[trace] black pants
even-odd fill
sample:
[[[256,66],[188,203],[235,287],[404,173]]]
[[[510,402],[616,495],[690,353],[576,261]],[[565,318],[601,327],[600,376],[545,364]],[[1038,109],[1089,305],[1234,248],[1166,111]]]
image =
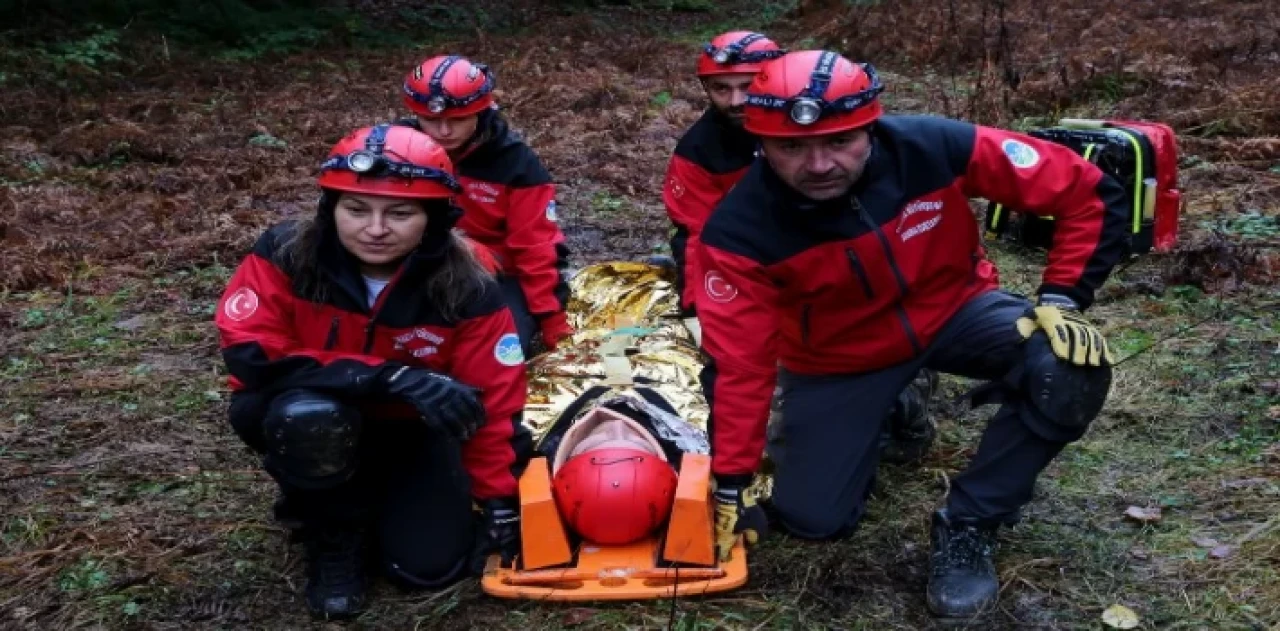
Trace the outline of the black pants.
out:
[[[783,371],[780,375],[781,413],[778,426],[771,431],[767,450],[776,467],[772,498],[785,530],[798,537],[820,539],[847,536],[862,517],[875,477],[879,457],[878,440],[887,415],[897,396],[922,368],[984,380],[999,380],[1026,360],[1022,340],[1014,323],[1030,304],[1026,299],[998,291],[981,295],[966,305],[950,320],[929,348],[916,359],[869,374],[806,376]],[[1067,443],[1025,421],[1032,412],[1023,398],[1011,396],[990,419],[976,454],[967,469],[953,479],[946,506],[950,515],[992,523],[1009,523],[1016,520],[1019,508],[1030,500],[1037,476]]]
[[[273,401],[254,393],[237,393],[232,399],[229,414],[232,426],[242,439],[263,457],[264,466],[281,487],[286,512],[306,527],[336,524],[368,527],[373,534],[380,563],[388,575],[409,586],[434,588],[448,585],[468,574],[477,530],[470,494],[470,480],[462,465],[461,449],[455,439],[429,431],[417,421],[361,418],[355,408],[319,393],[295,390],[280,394]],[[305,416],[293,419],[303,425],[294,433],[271,430],[277,426],[269,418],[296,401],[343,405],[343,432],[356,441],[354,450],[329,449],[306,438],[309,433]],[[336,473],[318,476],[293,460],[303,448],[327,454]]]
[[[517,277],[510,275],[499,275],[498,280],[507,306],[510,310],[516,326],[525,358],[531,358],[542,345],[540,337],[540,325],[536,318],[532,315],[522,288]]]

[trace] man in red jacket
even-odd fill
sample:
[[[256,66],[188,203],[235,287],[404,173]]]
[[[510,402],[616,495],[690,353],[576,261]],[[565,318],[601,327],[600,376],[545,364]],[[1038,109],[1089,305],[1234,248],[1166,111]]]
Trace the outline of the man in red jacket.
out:
[[[441,55],[426,60],[409,72],[402,85],[403,101],[416,117],[402,121],[428,134],[445,148],[456,169],[464,193],[457,198],[465,213],[457,226],[469,237],[495,252],[503,269],[498,279],[517,324],[525,356],[533,356],[538,345],[551,350],[572,333],[566,314],[569,291],[566,276],[569,252],[558,224],[555,184],[535,152],[513,131],[498,110],[492,94],[497,81],[489,67],[456,55]]]
[[[710,103],[705,112],[680,139],[668,166],[663,189],[663,201],[675,229],[670,245],[676,268],[676,286],[682,319],[699,342],[701,333],[696,311],[696,282],[692,287],[686,279],[700,279],[696,250],[700,247],[702,229],[712,211],[745,173],[755,159],[759,140],[743,127],[743,115],[748,87],[763,63],[783,56],[787,52],[763,34],[747,31],[731,31],[719,35],[703,48],[698,58],[696,71]],[[929,401],[937,383],[936,373],[925,370],[920,378],[903,389],[895,403],[881,440],[883,460],[896,463],[912,462],[923,457],[934,440],[935,428],[929,416]]]
[[[772,499],[782,528],[797,537],[819,539],[849,535],[861,517],[876,474],[878,437],[895,395],[924,368],[991,381],[985,401],[1003,403],[988,425],[969,468],[953,478],[946,505],[934,514],[928,604],[939,617],[967,617],[993,604],[999,587],[992,559],[997,527],[1015,521],[1039,474],[1067,443],[1080,439],[1105,402],[1111,380],[1111,356],[1098,330],[1080,315],[1128,247],[1126,225],[1131,209],[1120,185],[1067,148],[1011,132],[937,117],[883,116],[878,96],[883,89],[872,68],[827,51],[803,51],[766,63],[749,88],[744,128],[762,139],[762,155],[717,208],[703,228],[697,303],[708,357],[702,380],[709,403],[718,537],[737,532],[759,536],[761,510],[746,491],[766,446],[776,466]],[[1035,301],[1000,290],[996,271],[980,245],[969,197],[982,197],[1056,219],[1055,241]],[[782,387],[781,430],[766,440],[765,425],[775,378]]]
[[[677,284],[682,316],[695,319],[694,292],[685,280],[698,278],[697,258],[688,254],[698,248],[702,228],[713,209],[745,173],[755,158],[758,140],[742,127],[743,106],[748,86],[763,62],[783,56],[786,52],[764,35],[747,31],[733,31],[719,35],[706,45],[698,58],[697,73],[711,104],[695,123],[680,139],[668,166],[663,189],[663,200],[675,230],[670,245],[677,267]],[[690,326],[696,331],[696,319]]]

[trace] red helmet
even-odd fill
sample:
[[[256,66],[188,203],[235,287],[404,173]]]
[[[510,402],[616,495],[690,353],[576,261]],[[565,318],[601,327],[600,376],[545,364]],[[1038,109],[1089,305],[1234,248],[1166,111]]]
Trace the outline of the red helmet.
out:
[[[678,479],[673,468],[658,455],[637,449],[615,448],[601,448],[587,451],[571,458],[558,469],[553,479],[553,492],[560,513],[577,533],[590,542],[605,545],[622,545],[640,540],[662,524],[670,514]]]
[[[878,96],[884,89],[871,65],[854,63],[834,52],[814,50],[791,53],[780,59],[766,63],[751,83],[744,106],[744,126],[747,131],[758,136],[787,137],[823,135],[862,127],[876,120],[883,112]]]
[[[715,75],[745,73],[755,73],[759,71],[763,62],[783,56],[786,51],[782,49],[774,42],[763,35],[748,31],[733,31],[719,35],[706,45],[698,60],[697,75],[701,77]]]
[[[492,106],[493,102],[492,92],[495,85],[495,76],[486,65],[476,63],[457,55],[431,57],[416,67],[406,76],[403,86],[405,104],[416,114],[429,118],[448,117],[463,117],[478,113]]]
[[[409,127],[383,124],[359,129],[348,134],[331,149],[328,159],[322,164],[318,182],[322,188],[337,191],[419,199],[451,198],[462,191],[453,174],[453,166],[444,149],[426,134]]]

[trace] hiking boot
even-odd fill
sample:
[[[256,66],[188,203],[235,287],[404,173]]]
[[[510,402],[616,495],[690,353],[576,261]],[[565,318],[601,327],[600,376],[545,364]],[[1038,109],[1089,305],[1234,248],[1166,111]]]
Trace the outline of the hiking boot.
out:
[[[305,591],[308,606],[313,616],[320,619],[337,620],[354,618],[362,612],[368,587],[364,564],[366,541],[363,530],[353,527],[327,525],[308,529],[306,540],[307,583]]]
[[[916,463],[927,454],[936,438],[936,427],[929,413],[930,400],[937,386],[937,374],[929,370],[922,370],[919,376],[900,393],[890,413],[889,419],[881,436],[881,460],[894,464]]]
[[[993,560],[996,543],[997,526],[985,526],[971,520],[950,518],[944,509],[934,512],[931,533],[930,576],[927,589],[927,605],[934,615],[946,618],[971,617],[987,609],[996,603],[999,585]]]

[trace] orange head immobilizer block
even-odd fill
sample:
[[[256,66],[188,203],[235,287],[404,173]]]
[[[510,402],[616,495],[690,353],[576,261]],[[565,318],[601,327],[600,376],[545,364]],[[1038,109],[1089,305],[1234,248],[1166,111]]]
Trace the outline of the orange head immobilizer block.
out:
[[[683,454],[671,513],[665,529],[631,544],[603,545],[583,541],[572,549],[569,533],[556,505],[547,458],[534,458],[520,480],[522,552],[514,568],[502,567],[498,555],[490,558],[481,582],[484,591],[496,597],[567,601],[638,600],[721,592],[742,586],[747,580],[746,550],[741,541],[735,544],[729,562],[717,563],[715,555],[709,455]]]

